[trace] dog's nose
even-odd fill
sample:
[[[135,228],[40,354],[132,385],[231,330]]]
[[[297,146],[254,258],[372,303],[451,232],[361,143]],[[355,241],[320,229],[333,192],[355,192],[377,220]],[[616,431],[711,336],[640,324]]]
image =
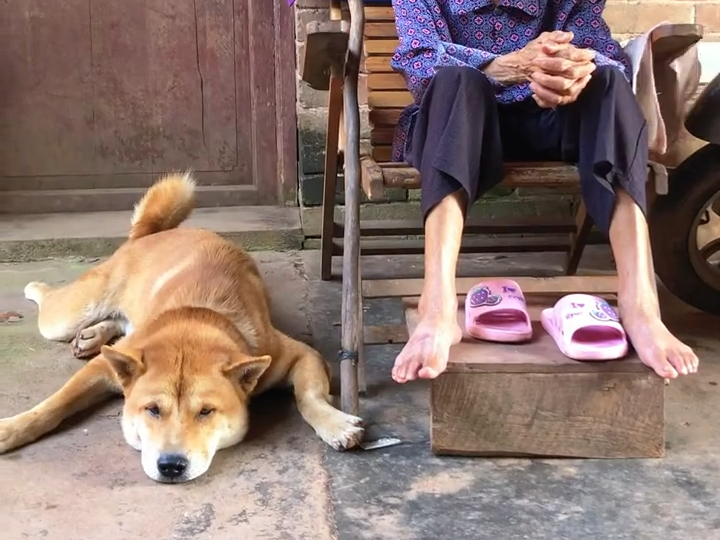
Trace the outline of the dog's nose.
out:
[[[188,465],[188,461],[186,457],[180,454],[162,454],[157,461],[157,466],[161,475],[167,478],[174,479],[183,475],[186,470]]]

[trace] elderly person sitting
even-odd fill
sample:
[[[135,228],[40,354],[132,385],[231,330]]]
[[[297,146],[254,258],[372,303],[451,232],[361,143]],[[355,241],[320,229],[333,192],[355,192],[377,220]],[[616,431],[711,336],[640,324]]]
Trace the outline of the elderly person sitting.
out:
[[[646,122],[631,90],[629,62],[602,17],[605,0],[392,0],[400,42],[392,61],[393,68],[402,73],[416,102],[403,112],[394,142],[394,161],[406,161],[421,172],[421,203],[425,226],[425,280],[419,308],[421,321],[394,363],[393,378],[397,382],[436,377],[446,369],[450,347],[462,338],[457,322],[456,267],[467,207],[503,179],[503,161],[565,161],[578,166],[583,201],[595,224],[609,236],[619,275],[619,308],[627,334],[642,361],[665,379],[696,372],[699,362],[694,352],[670,333],[660,318],[645,211],[648,151]]]

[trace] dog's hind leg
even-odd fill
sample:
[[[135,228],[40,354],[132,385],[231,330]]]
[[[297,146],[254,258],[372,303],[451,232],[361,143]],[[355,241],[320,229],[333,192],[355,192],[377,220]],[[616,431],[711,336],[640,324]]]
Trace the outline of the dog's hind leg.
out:
[[[120,393],[122,390],[115,371],[108,360],[101,356],[97,356],[76,372],[60,390],[28,411],[9,418],[0,419],[0,454],[32,442],[56,428],[65,419],[105,399],[111,395]]]
[[[25,297],[37,304],[39,309],[38,318],[38,327],[41,334],[46,339],[56,341],[69,342],[82,330],[109,317],[113,311],[107,296],[107,284],[109,280],[109,273],[104,263],[89,270],[83,274],[75,281],[63,287],[54,288],[45,283],[37,282],[28,283],[24,290]]]
[[[293,387],[298,408],[303,418],[316,432],[319,437],[336,450],[348,449],[354,447],[361,441],[364,431],[362,424],[362,419],[345,413],[337,409],[330,404],[330,385],[329,372],[326,364],[317,352],[308,346],[283,335],[283,354],[290,354],[296,357],[289,374],[289,381]]]

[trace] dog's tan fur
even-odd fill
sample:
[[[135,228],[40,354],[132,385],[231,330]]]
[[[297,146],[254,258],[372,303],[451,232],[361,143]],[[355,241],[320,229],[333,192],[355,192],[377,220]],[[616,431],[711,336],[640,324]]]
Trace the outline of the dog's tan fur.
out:
[[[187,481],[206,472],[216,450],[241,442],[248,430],[248,399],[253,395],[280,384],[292,386],[301,415],[323,440],[337,450],[356,446],[362,435],[361,419],[341,412],[329,404],[329,370],[320,355],[310,347],[283,334],[272,325],[265,288],[255,262],[241,249],[210,231],[176,227],[192,212],[194,183],[189,175],[168,175],[153,186],[136,208],[128,241],[107,260],[83,274],[75,282],[57,289],[36,281],[25,286],[25,295],[39,306],[39,331],[48,340],[71,341],[77,357],[95,356],[56,393],[27,412],[0,421],[0,454],[31,442],[57,427],[64,419],[117,392],[125,395],[122,426],[127,443],[142,452],[142,466],[148,476],[159,481]],[[120,339],[110,347],[106,344],[120,335]]]

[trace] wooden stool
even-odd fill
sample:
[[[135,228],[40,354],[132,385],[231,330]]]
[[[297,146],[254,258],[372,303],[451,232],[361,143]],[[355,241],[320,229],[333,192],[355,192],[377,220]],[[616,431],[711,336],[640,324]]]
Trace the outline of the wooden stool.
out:
[[[504,344],[477,342],[468,337],[452,348],[447,371],[431,384],[431,447],[435,454],[478,456],[530,456],[588,458],[655,458],[664,456],[664,417],[665,381],[644,365],[633,353],[620,361],[602,362],[577,362],[563,356],[539,322],[541,309],[554,305],[556,298],[526,296],[534,330],[533,341],[522,344]],[[419,318],[414,300],[406,299],[405,306],[408,333],[412,333]],[[461,308],[457,316],[464,329],[464,313]]]

